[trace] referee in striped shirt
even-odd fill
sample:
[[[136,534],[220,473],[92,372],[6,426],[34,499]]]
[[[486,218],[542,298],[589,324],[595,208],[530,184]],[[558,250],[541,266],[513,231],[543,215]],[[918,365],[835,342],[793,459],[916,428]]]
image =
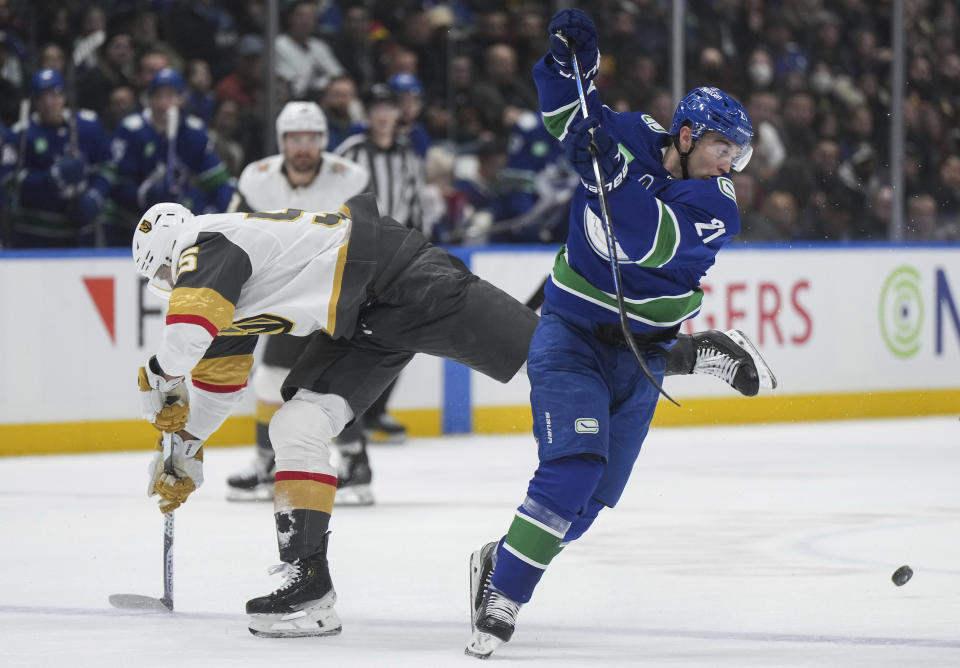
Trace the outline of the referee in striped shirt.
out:
[[[368,124],[366,132],[348,137],[333,152],[364,167],[371,176],[365,191],[376,194],[380,214],[392,217],[405,226],[419,230],[429,239],[431,229],[424,229],[423,210],[420,198],[425,180],[425,166],[423,160],[405,137],[399,133],[400,107],[395,92],[386,84],[374,84],[366,97]],[[396,383],[390,385],[365,414],[362,423],[372,442],[401,443],[406,439],[406,429],[386,413],[386,405]]]
[[[368,126],[366,132],[348,137],[335,149],[335,153],[366,168],[371,178],[366,190],[376,195],[381,215],[388,215],[406,226],[420,230],[429,238],[431,230],[423,229],[423,209],[420,198],[425,178],[425,163],[406,138],[398,133],[398,125],[400,118],[399,102],[393,90],[386,84],[374,84],[369,93],[367,99]]]

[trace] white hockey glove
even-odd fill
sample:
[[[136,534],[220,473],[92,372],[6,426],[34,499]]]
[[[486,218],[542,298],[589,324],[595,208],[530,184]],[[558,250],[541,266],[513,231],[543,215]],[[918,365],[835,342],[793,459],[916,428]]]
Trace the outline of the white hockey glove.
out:
[[[151,357],[147,364],[139,368],[138,383],[140,392],[142,417],[153,424],[158,430],[172,433],[184,429],[189,413],[189,398],[183,376],[169,380],[165,379],[155,357]]]
[[[159,494],[158,504],[160,511],[165,514],[175,509],[185,502],[188,496],[202,485],[203,479],[202,465],[203,461],[202,441],[198,439],[184,439],[178,434],[174,433],[168,437],[172,439],[171,472],[167,472],[162,449],[163,435],[158,438],[157,450],[152,457],[149,468],[148,498]]]

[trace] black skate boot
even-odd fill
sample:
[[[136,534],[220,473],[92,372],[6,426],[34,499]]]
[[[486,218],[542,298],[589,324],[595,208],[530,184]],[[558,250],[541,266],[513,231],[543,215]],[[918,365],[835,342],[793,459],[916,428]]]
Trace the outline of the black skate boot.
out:
[[[368,415],[364,416],[364,428],[366,437],[371,443],[378,444],[402,444],[406,442],[407,436],[407,432],[406,428],[387,413],[384,412],[377,415]]]
[[[271,501],[274,497],[275,458],[272,453],[267,457],[259,453],[248,468],[231,476],[227,480],[227,487],[226,500],[231,501]]]
[[[249,600],[246,605],[246,611],[250,618],[248,628],[253,635],[260,637],[279,638],[336,635],[342,631],[341,621],[333,607],[336,601],[336,594],[332,586],[326,554],[329,531],[324,539],[322,553],[272,568],[270,573],[283,572],[285,577],[283,584],[275,591],[267,595]]]
[[[510,640],[514,631],[517,615],[521,605],[491,586],[490,581],[495,565],[497,542],[490,542],[472,554],[470,560],[470,595],[472,635],[465,650],[466,655],[486,660],[501,645]]]
[[[369,506],[375,503],[371,488],[372,472],[367,454],[365,437],[361,437],[360,440],[346,443],[337,442],[336,446],[340,459],[338,466],[338,486],[335,498],[335,504],[342,505]]]
[[[768,390],[776,389],[777,381],[768,365],[755,347],[741,330],[731,329],[724,333],[717,330],[710,330],[693,334],[692,338],[696,349],[696,359],[691,373],[710,375],[718,377],[742,394],[749,397],[755,396],[761,387]]]

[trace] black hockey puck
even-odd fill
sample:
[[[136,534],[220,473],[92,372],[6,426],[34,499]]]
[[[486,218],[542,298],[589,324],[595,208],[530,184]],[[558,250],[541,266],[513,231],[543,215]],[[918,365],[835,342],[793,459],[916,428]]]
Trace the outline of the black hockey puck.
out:
[[[894,584],[899,587],[903,585],[909,581],[913,574],[913,570],[907,565],[903,565],[894,572],[891,578]]]

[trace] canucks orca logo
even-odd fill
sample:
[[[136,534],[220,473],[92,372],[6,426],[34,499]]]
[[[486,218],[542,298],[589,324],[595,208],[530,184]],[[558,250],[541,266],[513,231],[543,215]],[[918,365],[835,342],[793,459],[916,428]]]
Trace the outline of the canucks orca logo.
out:
[[[152,224],[148,220],[144,219],[139,226],[139,231],[146,233],[150,232],[152,229]]]
[[[607,240],[604,222],[591,210],[589,206],[585,206],[584,211],[584,225],[585,237],[595,253],[608,260],[610,256],[608,250]],[[632,261],[617,242],[615,249],[618,263],[630,263]]]
[[[257,316],[253,316],[235,321],[228,327],[220,330],[219,334],[226,336],[269,335],[287,333],[293,329],[295,323],[283,317],[271,314],[262,314]]]

